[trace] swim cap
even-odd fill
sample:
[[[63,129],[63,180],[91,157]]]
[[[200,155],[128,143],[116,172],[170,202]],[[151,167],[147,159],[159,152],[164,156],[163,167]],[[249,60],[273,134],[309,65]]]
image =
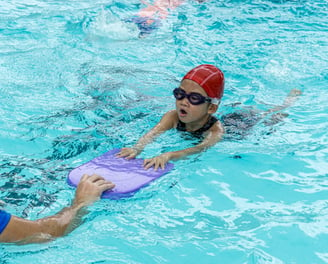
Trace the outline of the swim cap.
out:
[[[191,80],[199,84],[205,91],[209,97],[214,98],[220,99],[222,97],[224,88],[224,75],[221,70],[214,66],[214,65],[207,64],[203,64],[196,67],[191,70],[184,76],[182,80],[187,79]]]

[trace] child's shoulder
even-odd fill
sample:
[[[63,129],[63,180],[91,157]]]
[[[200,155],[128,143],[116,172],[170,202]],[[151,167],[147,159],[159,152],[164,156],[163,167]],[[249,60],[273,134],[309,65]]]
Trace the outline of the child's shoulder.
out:
[[[166,122],[164,123],[170,124],[171,129],[172,128],[177,126],[178,120],[179,120],[178,115],[176,110],[171,110],[167,112],[163,115],[163,116],[161,120],[161,122]]]
[[[178,115],[177,110],[173,109],[174,110],[170,110],[163,115],[163,117],[172,118],[177,119],[178,117]]]
[[[224,131],[224,128],[222,123],[219,118],[215,117],[217,116],[212,115],[209,120],[208,123],[209,126],[212,132],[215,131],[221,132]]]

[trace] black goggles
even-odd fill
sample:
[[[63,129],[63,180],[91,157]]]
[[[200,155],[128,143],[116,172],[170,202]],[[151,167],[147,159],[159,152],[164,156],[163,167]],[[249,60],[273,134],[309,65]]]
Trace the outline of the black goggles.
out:
[[[180,88],[175,88],[173,91],[174,96],[176,99],[177,100],[181,100],[185,98],[186,97],[191,104],[194,105],[198,105],[202,104],[206,102],[210,102],[212,101],[211,98],[205,97],[202,95],[198,93],[191,93],[187,94],[183,89],[179,87]]]

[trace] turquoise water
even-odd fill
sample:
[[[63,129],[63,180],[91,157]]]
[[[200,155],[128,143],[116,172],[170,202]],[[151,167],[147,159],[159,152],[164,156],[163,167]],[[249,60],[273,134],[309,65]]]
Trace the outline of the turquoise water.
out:
[[[0,245],[0,263],[328,263],[328,170],[327,155],[328,96],[326,90],[328,82],[328,1],[262,1],[208,1],[200,4],[195,1],[188,1],[171,12],[160,28],[145,38],[138,38],[138,28],[120,21],[134,15],[143,5],[138,1],[11,1],[0,1],[0,199],[5,202],[4,208],[14,214],[31,219],[36,219],[55,213],[70,202],[74,192],[66,183],[67,174],[73,168],[113,148],[131,145],[158,121],[163,113],[175,107],[171,91],[187,71],[199,63],[213,63],[222,68],[226,77],[226,90],[217,116],[234,111],[232,104],[240,101],[243,107],[249,106],[263,110],[281,103],[292,88],[299,88],[304,93],[295,104],[283,112],[289,115],[280,123],[269,127],[259,122],[243,140],[226,139],[204,153],[175,162],[175,170],[137,193],[134,197],[118,201],[102,200],[92,206],[84,224],[67,236],[42,245]],[[190,146],[193,141],[183,141],[175,131],[169,131],[147,148],[141,157],[148,157],[169,150]]]

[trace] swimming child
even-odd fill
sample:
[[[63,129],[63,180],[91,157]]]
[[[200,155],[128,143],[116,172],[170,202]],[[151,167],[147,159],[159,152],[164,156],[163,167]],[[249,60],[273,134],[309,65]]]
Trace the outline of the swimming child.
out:
[[[147,6],[142,9],[134,16],[123,21],[127,22],[131,22],[135,23],[140,31],[139,37],[144,37],[152,32],[156,29],[161,25],[161,20],[166,18],[169,13],[169,11],[174,9],[180,5],[185,1],[183,0],[156,0],[152,5],[144,1],[141,2]]]
[[[185,2],[185,0],[156,0],[151,4],[145,1],[140,1],[147,6],[142,9],[134,16],[130,18],[125,19],[124,21],[130,23],[135,23],[140,31],[139,37],[144,37],[150,34],[155,30],[161,25],[161,21],[168,16],[170,11],[175,9]],[[204,2],[204,0],[195,0],[200,3]]]
[[[170,129],[175,128],[179,131],[187,131],[196,136],[202,136],[203,140],[195,146],[185,149],[177,151],[167,152],[155,157],[144,160],[145,170],[153,166],[156,171],[159,167],[164,168],[166,163],[171,160],[176,160],[192,154],[198,153],[217,143],[222,137],[224,133],[224,129],[220,121],[213,115],[217,110],[223,94],[224,86],[224,75],[220,69],[213,65],[208,64],[204,64],[198,66],[191,70],[183,77],[179,87],[174,89],[173,93],[176,100],[176,109],[167,112],[158,123],[150,131],[140,138],[136,144],[131,148],[122,148],[117,156],[129,159],[134,158],[141,153],[145,146],[149,143],[156,137],[162,133]]]
[[[191,70],[183,77],[179,87],[173,90],[174,97],[176,98],[176,109],[166,113],[159,122],[150,131],[140,138],[136,144],[131,148],[122,148],[117,156],[129,159],[134,158],[141,153],[145,146],[162,133],[170,129],[175,128],[179,131],[188,131],[191,135],[201,139],[200,143],[192,147],[177,151],[167,152],[155,157],[144,160],[145,170],[153,166],[156,171],[159,167],[163,168],[168,161],[182,158],[189,155],[198,153],[212,146],[222,139],[223,135],[236,139],[242,139],[259,121],[264,120],[265,125],[272,125],[281,121],[287,114],[278,112],[292,105],[301,94],[301,91],[297,89],[292,89],[284,101],[282,105],[276,106],[265,111],[260,111],[253,109],[243,109],[224,115],[219,119],[212,115],[217,111],[223,94],[224,88],[224,73],[214,65],[204,64],[198,66]]]

